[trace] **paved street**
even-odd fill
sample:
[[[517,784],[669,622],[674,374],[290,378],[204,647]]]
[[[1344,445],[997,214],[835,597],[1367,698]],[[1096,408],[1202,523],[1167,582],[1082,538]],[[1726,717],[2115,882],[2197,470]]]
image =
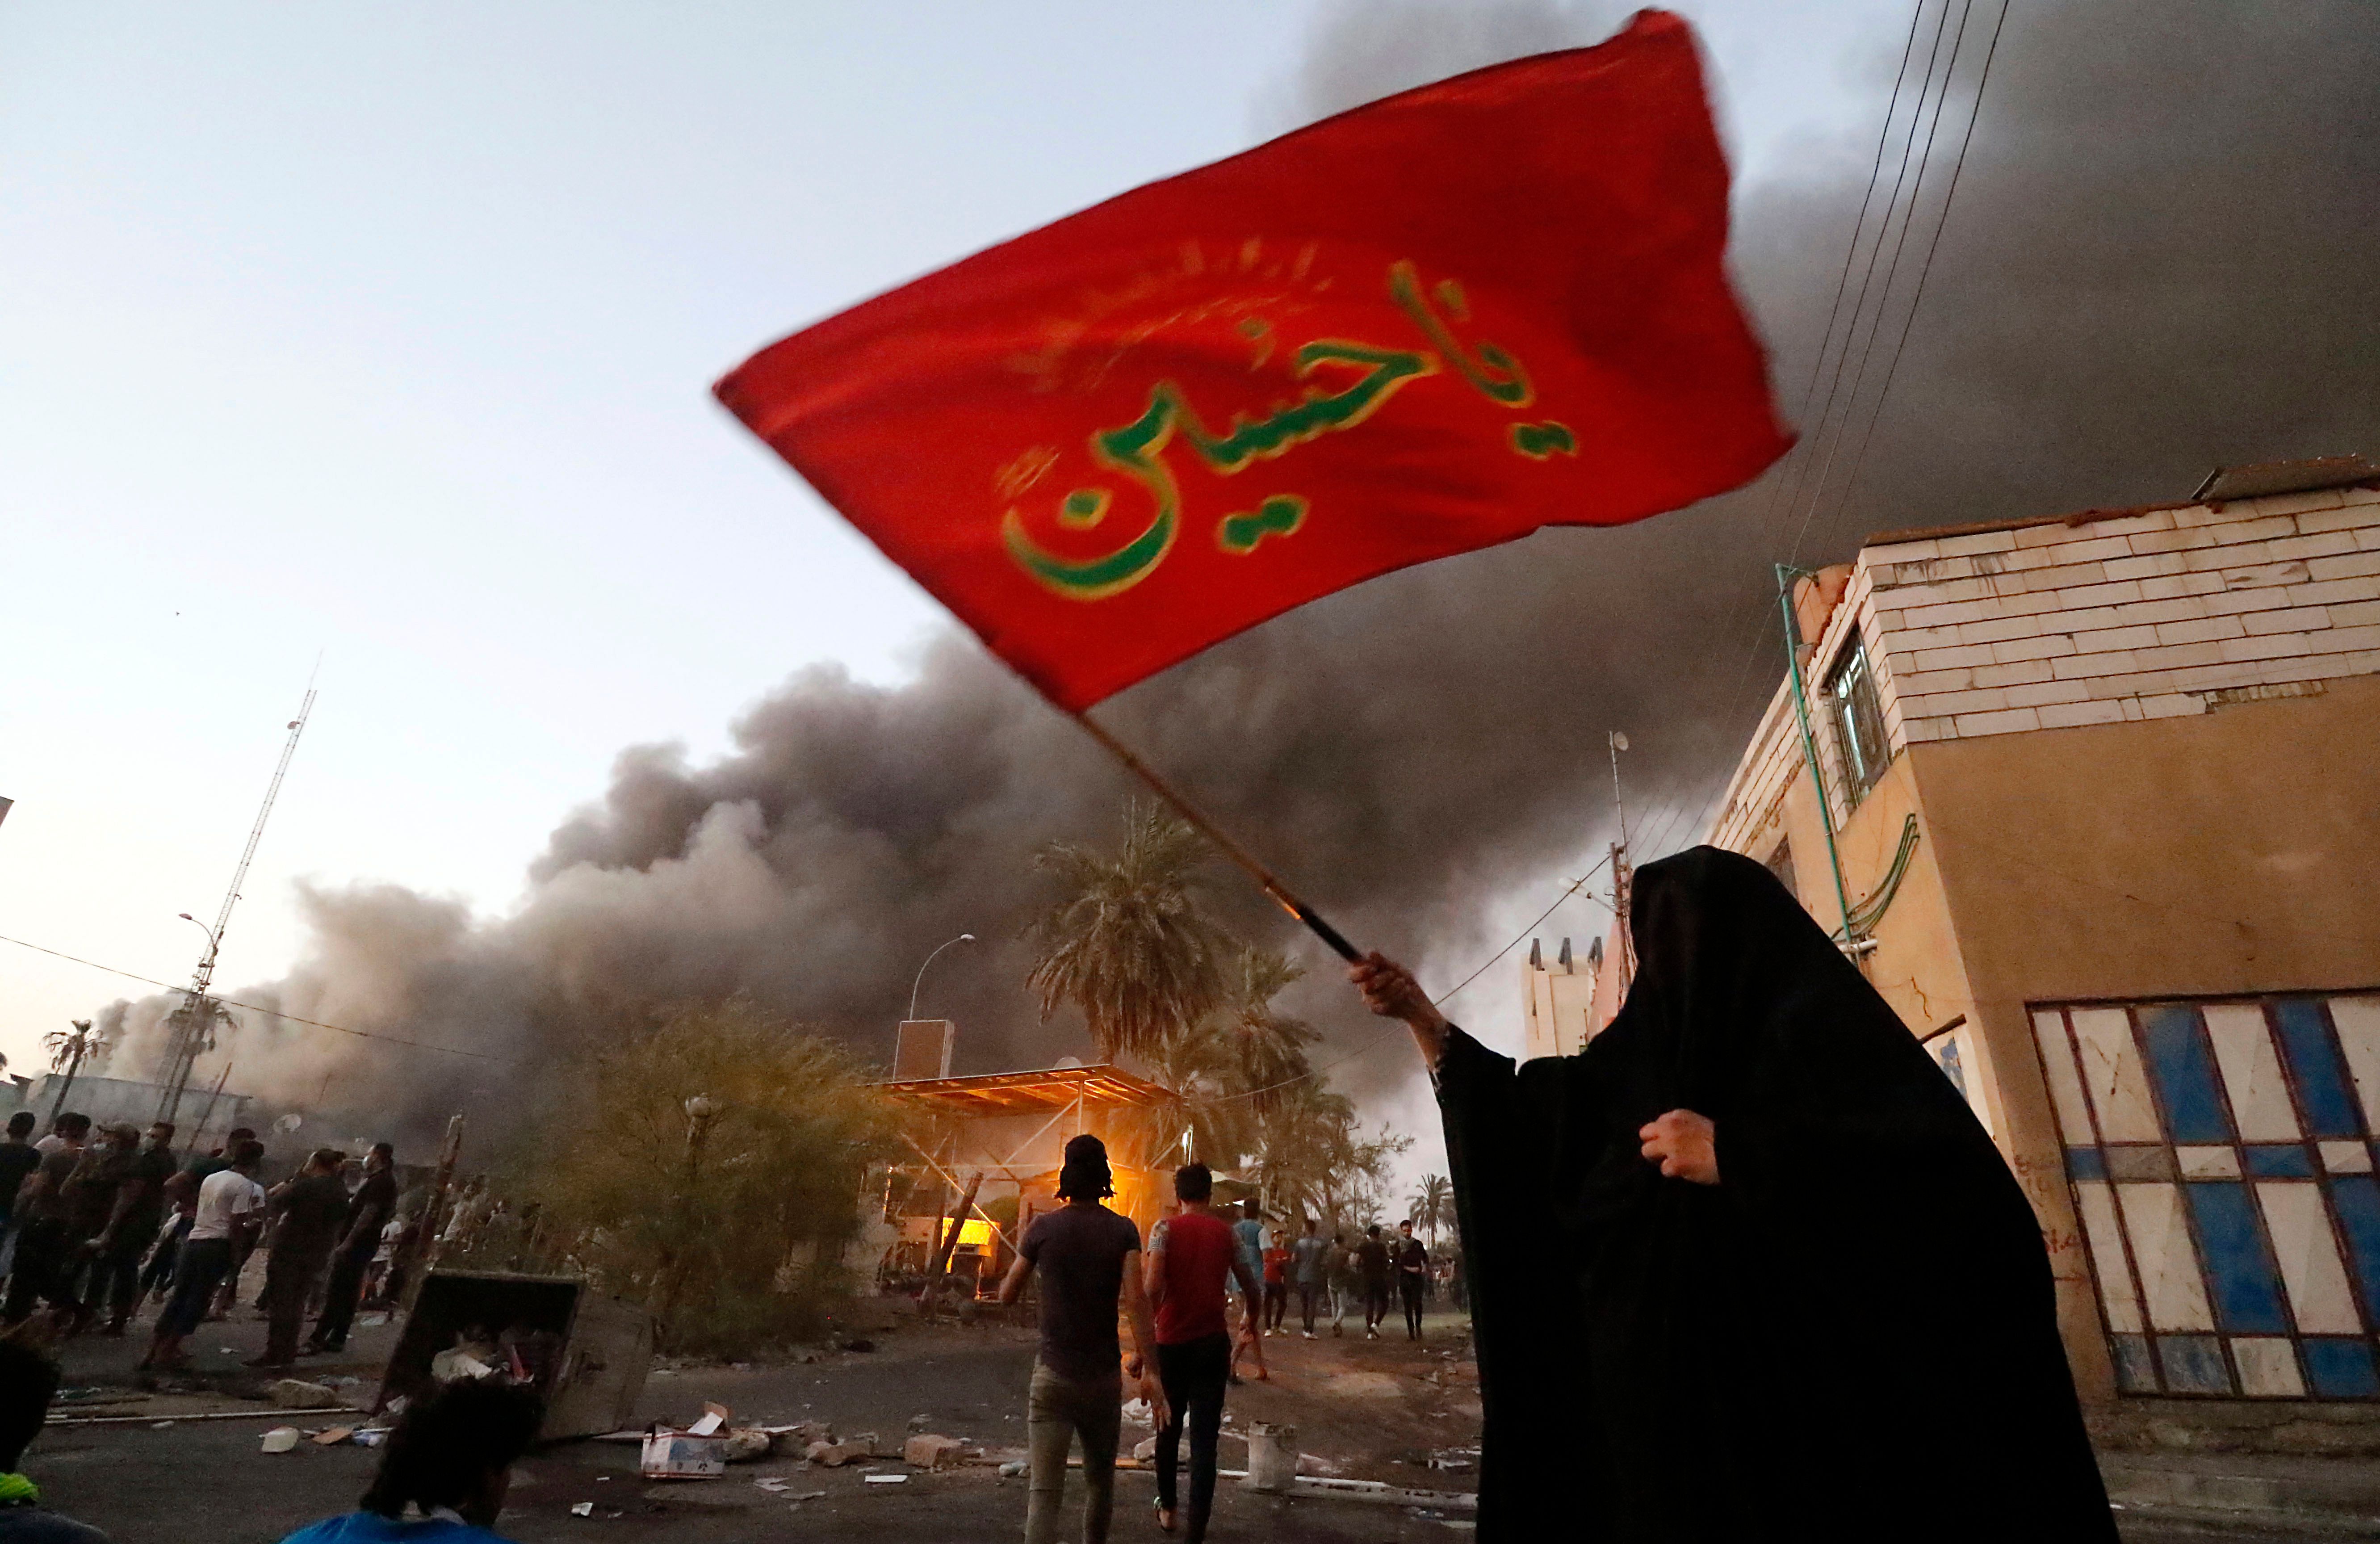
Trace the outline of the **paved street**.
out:
[[[984,1465],[941,1474],[912,1473],[895,1461],[874,1468],[908,1475],[900,1485],[868,1485],[857,1469],[818,1470],[783,1458],[734,1468],[726,1479],[660,1485],[638,1480],[632,1446],[576,1441],[531,1456],[520,1466],[503,1531],[526,1541],[584,1538],[596,1529],[632,1538],[850,1538],[862,1530],[887,1544],[1002,1537],[1022,1526],[1025,1484]],[[263,1455],[259,1439],[277,1419],[188,1420],[190,1410],[243,1407],[223,1397],[158,1395],[136,1404],[89,1407],[145,1416],[118,1425],[58,1427],[41,1439],[27,1464],[59,1509],[106,1529],[122,1544],[170,1537],[181,1544],[274,1539],[305,1522],[351,1507],[376,1457],[352,1445]],[[1033,1351],[1030,1333],[1005,1326],[905,1328],[880,1337],[877,1352],[824,1354],[817,1364],[658,1368],[640,1404],[639,1418],[691,1419],[707,1399],[728,1404],[742,1420],[830,1419],[842,1435],[872,1430],[897,1443],[919,1414],[932,1429],[995,1448],[1022,1442],[1022,1392]],[[1234,1428],[1260,1418],[1298,1425],[1301,1445],[1349,1477],[1378,1477],[1410,1487],[1461,1488],[1471,1476],[1426,1468],[1430,1453],[1476,1442],[1475,1390],[1438,1384],[1455,1342],[1446,1321],[1433,1321],[1432,1343],[1271,1340],[1275,1381],[1233,1389],[1227,1417]],[[1415,1509],[1366,1501],[1257,1497],[1228,1479],[1220,1486],[1217,1537],[1378,1541],[1447,1538],[1449,1523]],[[68,1382],[83,1387],[128,1384],[136,1343],[83,1340],[67,1348]],[[262,1343],[261,1323],[213,1324],[197,1346],[210,1370],[226,1372]],[[360,1331],[336,1364],[305,1363],[305,1377],[371,1376],[395,1331],[387,1326]],[[1119,1477],[1120,1537],[1160,1537],[1144,1515],[1155,1490],[1147,1472]],[[750,1482],[782,1476],[791,1496],[823,1490],[823,1497],[794,1502]],[[1224,1467],[1241,1467],[1245,1448],[1226,1431]],[[294,1423],[319,1429],[333,1417],[307,1416]],[[593,1502],[593,1517],[570,1514],[578,1502]]]
[[[988,1465],[926,1475],[888,1461],[873,1470],[908,1476],[900,1485],[868,1485],[858,1469],[818,1470],[785,1458],[735,1467],[724,1480],[661,1485],[640,1481],[627,1445],[575,1441],[533,1455],[521,1465],[503,1531],[529,1544],[601,1535],[628,1539],[849,1538],[862,1532],[883,1544],[917,1544],[1003,1537],[1022,1525],[1024,1485]],[[38,1442],[28,1465],[56,1506],[106,1529],[122,1544],[171,1538],[178,1544],[257,1544],[351,1505],[375,1462],[369,1449],[304,1445],[285,1456],[261,1454],[259,1441],[275,1416],[200,1422],[191,1412],[260,1407],[221,1395],[158,1393],[131,1404],[81,1403],[59,1415],[129,1415],[121,1424],[56,1427]],[[1031,1357],[1031,1335],[1010,1326],[896,1328],[869,1353],[824,1353],[812,1364],[657,1368],[639,1406],[639,1419],[689,1419],[706,1399],[725,1404],[743,1420],[830,1420],[843,1435],[872,1430],[896,1442],[919,1414],[930,1429],[997,1448],[1022,1441],[1021,1392]],[[1429,1456],[1476,1442],[1476,1394],[1443,1354],[1458,1345],[1451,1320],[1434,1319],[1423,1348],[1397,1340],[1269,1341],[1275,1380],[1233,1389],[1228,1415],[1233,1429],[1259,1419],[1296,1425],[1301,1447],[1343,1476],[1419,1488],[1467,1489],[1471,1474],[1426,1468]],[[1370,1501],[1257,1497],[1227,1479],[1220,1489],[1217,1538],[1367,1541],[1441,1538],[1464,1532],[1461,1517]],[[2370,1529],[2306,1527],[2267,1532],[2131,1509],[2119,1518],[2127,1544],[2173,1544],[2211,1538],[2262,1544],[2375,1537]],[[86,1339],[67,1348],[69,1384],[128,1392],[140,1343]],[[395,1331],[386,1324],[359,1329],[346,1358],[305,1364],[305,1377],[365,1380],[343,1391],[361,1403]],[[261,1344],[262,1327],[245,1314],[193,1343],[206,1372],[225,1379]],[[1119,1477],[1119,1538],[1160,1538],[1146,1517],[1154,1480],[1143,1471]],[[1224,1466],[1241,1467],[1245,1449],[1226,1431]],[[772,1476],[787,1482],[782,1496],[751,1483]],[[306,1416],[296,1423],[319,1429],[333,1417]],[[593,1503],[592,1517],[572,1515],[578,1502]]]

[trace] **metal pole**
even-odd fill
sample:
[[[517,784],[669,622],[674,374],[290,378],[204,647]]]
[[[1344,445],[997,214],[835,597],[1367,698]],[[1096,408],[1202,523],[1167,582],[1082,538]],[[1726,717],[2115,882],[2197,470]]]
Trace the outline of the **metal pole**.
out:
[[[195,1149],[213,1113],[233,1064],[227,1061],[212,1091],[203,1114],[187,1143],[184,1155],[186,1163],[195,1153]]]
[[[956,943],[974,942],[977,936],[970,933],[963,933],[940,945],[926,957],[913,981],[913,991],[907,1018],[912,1021],[916,1020],[919,990],[927,968],[941,953]]]
[[[1799,652],[1801,639],[1791,597],[1791,580],[1808,576],[1803,571],[1779,563],[1776,567],[1789,661],[1789,667],[1803,748],[1815,794],[1842,921],[1843,946],[1848,952],[1856,945],[1828,793],[1825,786],[1812,731]]]
[[[421,1226],[406,1264],[418,1267],[408,1271],[401,1311],[408,1316],[428,1273],[435,1267],[440,1252],[438,1234],[443,1224],[443,1210],[458,1160],[465,1121],[462,1114],[452,1115],[442,1144],[431,1192],[425,1205]]]

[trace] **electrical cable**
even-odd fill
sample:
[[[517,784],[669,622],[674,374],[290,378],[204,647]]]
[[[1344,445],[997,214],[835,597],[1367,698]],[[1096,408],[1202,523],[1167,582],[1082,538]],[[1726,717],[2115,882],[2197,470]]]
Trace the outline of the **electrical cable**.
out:
[[[1898,278],[1908,237],[1915,218],[1931,163],[1931,156],[1973,7],[1973,0],[1967,0],[1961,7],[1960,19],[1939,91],[1934,94],[1934,111],[1927,127],[1924,150],[1919,153],[1915,181],[1912,182],[1890,260],[1885,266],[1885,280],[1850,389],[1844,399],[1842,415],[1811,491],[1810,501],[1785,560],[1791,565],[1796,559],[1824,496],[1826,485],[1857,408],[1860,393]],[[1922,115],[1925,103],[1922,95],[1917,111]],[[1913,117],[1910,142],[1915,141]],[[1873,273],[1876,253],[1872,251],[1870,268]],[[1881,233],[1876,249],[1880,251],[1883,243]],[[1839,374],[1843,360],[1838,359]]]
[[[1570,885],[1560,897],[1515,937],[1451,990],[1431,1000],[1433,1007],[1449,1001],[1512,950],[1560,906],[1583,889],[1609,858],[1608,855]],[[1393,1039],[1384,1037],[1326,1065],[1263,1088],[1233,1093],[1198,1101],[1208,1105],[1218,1105],[1272,1092],[1299,1083],[1324,1077],[1331,1071],[1396,1042]]]
[[[380,1040],[410,1048],[511,1064],[516,1060],[487,1052],[422,1042],[373,1031],[366,1031],[309,1018],[262,1005],[237,1001],[210,992],[208,999],[221,1004],[358,1038]],[[0,942],[12,944],[117,976],[174,991],[188,991],[187,988],[1,934]]]
[[[1976,84],[1974,104],[1961,140],[1937,226],[1920,267],[1917,283],[1876,404],[1847,477],[1839,507],[1848,509],[1876,426],[1879,421],[1923,297],[1944,231],[1976,126],[1979,121],[1990,73],[2011,0],[2003,0]]]

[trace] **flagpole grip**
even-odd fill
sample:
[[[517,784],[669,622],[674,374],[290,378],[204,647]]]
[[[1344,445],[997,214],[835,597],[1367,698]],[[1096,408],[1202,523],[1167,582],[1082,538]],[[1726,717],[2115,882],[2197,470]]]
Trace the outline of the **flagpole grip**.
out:
[[[1266,894],[1344,960],[1358,964],[1366,957],[1349,941],[1310,906],[1301,900],[1184,796],[1170,785],[1131,750],[1082,711],[1070,711],[1070,715],[1097,742],[1180,814],[1226,857],[1254,878]]]

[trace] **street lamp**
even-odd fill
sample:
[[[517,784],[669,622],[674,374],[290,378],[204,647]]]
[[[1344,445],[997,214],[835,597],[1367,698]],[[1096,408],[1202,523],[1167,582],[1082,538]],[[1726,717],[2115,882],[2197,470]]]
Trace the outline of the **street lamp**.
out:
[[[921,965],[913,984],[912,1000],[909,1008],[908,1018],[913,1021],[917,1018],[918,993],[926,969],[939,954],[956,943],[976,942],[976,934],[963,933],[940,945],[929,954]]]
[[[199,926],[210,940],[210,951],[205,963],[211,967],[219,953],[219,940],[213,930],[189,913],[176,914],[180,919],[192,921],[194,925]]]

